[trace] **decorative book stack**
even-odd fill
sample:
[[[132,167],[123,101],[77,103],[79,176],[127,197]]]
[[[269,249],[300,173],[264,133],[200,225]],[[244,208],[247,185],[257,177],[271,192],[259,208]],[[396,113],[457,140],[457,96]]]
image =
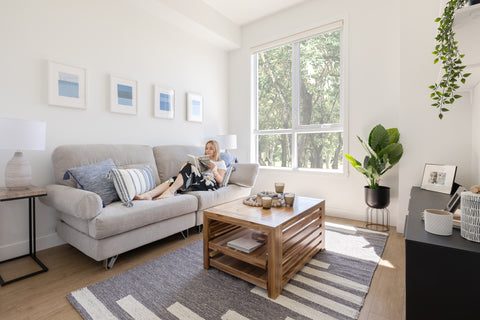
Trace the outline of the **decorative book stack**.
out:
[[[471,192],[463,192],[461,195],[461,208],[462,212],[461,223],[461,236],[466,239],[472,241],[476,242],[480,242],[480,194],[476,194]]]
[[[246,253],[250,253],[261,246],[265,243],[265,238],[261,239],[251,235],[255,234],[253,233],[248,233],[248,234],[242,237],[227,242],[227,246],[241,251]]]

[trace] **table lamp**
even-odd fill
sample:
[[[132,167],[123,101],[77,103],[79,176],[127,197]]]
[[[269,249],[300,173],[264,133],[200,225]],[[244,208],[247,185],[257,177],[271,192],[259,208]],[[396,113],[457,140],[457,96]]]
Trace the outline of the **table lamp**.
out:
[[[46,123],[39,121],[16,119],[0,118],[0,149],[10,149],[17,150],[14,154],[13,158],[7,163],[5,171],[5,186],[12,190],[19,190],[28,188],[31,183],[31,167],[29,162],[23,154],[23,150],[45,150],[46,128]]]
[[[228,153],[228,150],[235,149],[237,148],[237,135],[233,134],[229,135],[221,135],[217,137],[217,141],[219,142],[220,146],[221,149],[225,149],[225,152]]]

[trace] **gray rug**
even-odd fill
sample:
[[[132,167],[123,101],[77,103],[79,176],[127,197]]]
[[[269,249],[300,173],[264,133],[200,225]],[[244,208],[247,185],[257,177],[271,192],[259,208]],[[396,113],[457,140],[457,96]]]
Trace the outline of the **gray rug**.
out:
[[[255,320],[264,319],[281,320],[304,319],[357,319],[373,275],[387,240],[387,234],[351,227],[331,224],[327,223],[326,240],[326,251],[318,253],[283,289],[283,293],[275,300],[269,299],[265,290],[213,268],[207,270],[203,270],[203,243],[199,241],[145,264],[93,285],[68,294],[67,298],[84,319],[190,319]]]

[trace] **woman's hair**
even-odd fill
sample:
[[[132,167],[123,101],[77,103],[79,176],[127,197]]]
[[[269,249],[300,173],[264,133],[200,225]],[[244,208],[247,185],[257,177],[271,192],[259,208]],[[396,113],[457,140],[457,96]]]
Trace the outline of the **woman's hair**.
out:
[[[215,156],[214,154],[215,161],[219,161],[220,159],[220,148],[219,143],[215,140],[210,140],[206,142],[205,147],[210,143],[214,147],[215,151]]]

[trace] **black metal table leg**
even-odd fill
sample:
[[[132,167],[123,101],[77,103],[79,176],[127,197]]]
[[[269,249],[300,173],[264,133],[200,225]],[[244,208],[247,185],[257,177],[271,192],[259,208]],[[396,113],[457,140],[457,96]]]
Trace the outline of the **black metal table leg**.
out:
[[[37,258],[36,253],[36,222],[35,201],[35,197],[31,196],[27,197],[29,202],[29,253],[24,255],[13,258],[6,260],[0,262],[0,264],[8,262],[26,257],[31,257],[41,268],[41,270],[30,273],[7,281],[4,281],[0,274],[0,285],[2,286],[39,274],[48,271],[48,268]]]

